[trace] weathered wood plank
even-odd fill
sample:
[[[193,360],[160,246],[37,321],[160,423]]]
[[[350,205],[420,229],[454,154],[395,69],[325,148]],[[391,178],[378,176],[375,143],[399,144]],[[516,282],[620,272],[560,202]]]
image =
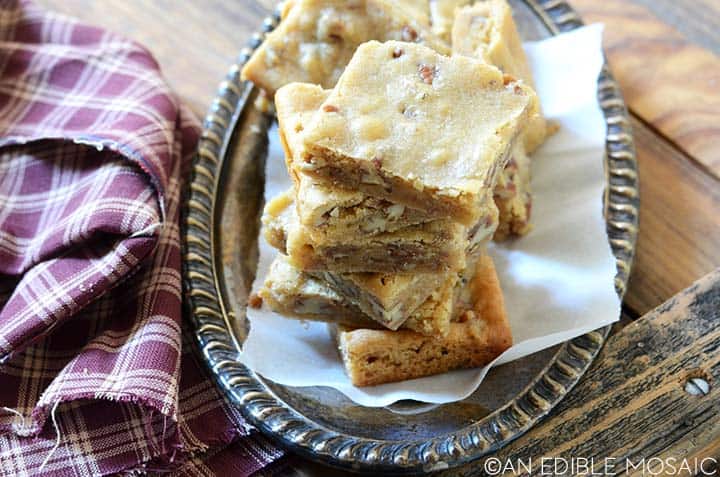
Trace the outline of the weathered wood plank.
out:
[[[641,123],[634,119],[633,126],[639,165],[641,201],[639,235],[635,261],[625,299],[626,304],[635,312],[642,315],[692,283],[697,278],[720,266],[720,180],[705,173],[684,155]]]
[[[616,471],[624,470],[626,458],[635,465],[643,458],[660,457],[682,459],[717,454],[717,443],[720,438],[720,268],[703,278],[650,313],[610,338],[593,366],[578,385],[542,423],[495,455],[502,462],[532,462],[532,475],[539,475],[541,458],[587,458],[601,464],[606,457],[615,459]],[[693,395],[685,391],[687,380],[699,376],[710,385],[707,394]],[[487,475],[483,460],[444,475]]]
[[[720,177],[720,57],[690,42],[676,30],[661,21],[646,8],[636,3],[623,0],[569,0],[586,22],[603,22],[606,26],[604,43],[611,69],[621,85],[626,101],[633,112],[676,144],[689,155]],[[688,2],[681,2],[696,15],[702,15],[702,9],[689,8]]]

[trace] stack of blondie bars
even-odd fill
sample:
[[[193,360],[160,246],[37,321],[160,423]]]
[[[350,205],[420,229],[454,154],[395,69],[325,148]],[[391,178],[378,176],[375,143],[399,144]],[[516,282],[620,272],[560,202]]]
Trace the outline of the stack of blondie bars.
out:
[[[492,0],[452,10],[452,46],[433,32],[429,3],[417,1],[350,0],[346,1],[297,0],[286,3],[282,21],[244,68],[243,74],[274,95],[280,135],[293,188],[267,202],[263,217],[263,231],[268,242],[280,251],[258,293],[264,304],[288,317],[331,322],[347,373],[356,386],[374,385],[486,364],[512,344],[499,283],[485,246],[489,240],[526,233],[530,205],[527,153],[545,139],[545,123],[506,0]]]

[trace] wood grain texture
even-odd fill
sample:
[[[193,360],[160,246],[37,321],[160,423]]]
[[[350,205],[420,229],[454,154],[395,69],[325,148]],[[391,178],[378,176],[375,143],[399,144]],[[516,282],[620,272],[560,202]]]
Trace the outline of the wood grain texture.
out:
[[[39,4],[98,26],[117,32],[139,42],[149,49],[159,62],[169,83],[198,117],[204,116],[222,78],[252,33],[259,29],[261,21],[275,2],[268,0],[262,2],[246,0],[240,1],[208,0],[188,1],[156,0],[38,0]]]
[[[640,122],[634,119],[633,125],[639,168],[641,199],[639,234],[635,261],[630,278],[625,302],[637,315],[642,315],[692,283],[696,279],[720,266],[720,180],[702,171],[685,155]]]
[[[676,30],[660,20],[646,8],[636,3],[623,0],[569,0],[586,22],[601,22],[606,24],[604,43],[611,69],[621,85],[626,101],[632,111],[718,177],[720,177],[720,58],[711,52],[692,43]],[[702,17],[702,9],[698,7],[694,14]]]
[[[606,458],[614,458],[617,464],[616,471],[623,470],[625,459],[635,464],[643,458],[659,457],[664,458],[720,457],[717,444],[720,439],[720,269],[706,276],[638,321],[631,324],[610,338],[593,365],[579,384],[542,423],[493,456],[504,462],[533,461],[532,475],[541,475],[540,458],[560,458],[583,457],[601,462]],[[709,383],[709,392],[705,395],[691,395],[685,389],[687,380],[694,377],[701,377]],[[442,475],[463,476],[486,475],[483,460]]]
[[[692,0],[692,2],[672,0],[632,0],[643,5],[664,22],[676,29],[692,42],[715,53],[716,55],[720,55],[720,14],[720,3],[716,0]]]

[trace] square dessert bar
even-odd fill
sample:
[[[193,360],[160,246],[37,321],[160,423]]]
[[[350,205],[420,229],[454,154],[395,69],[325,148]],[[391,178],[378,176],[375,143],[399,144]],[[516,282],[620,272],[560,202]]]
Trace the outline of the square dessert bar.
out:
[[[371,41],[360,46],[332,91],[303,133],[305,150],[298,164],[299,169],[332,185],[357,190],[436,215],[441,213],[463,224],[471,225],[487,214],[487,194],[495,185],[497,173],[504,167],[512,143],[524,124],[535,95],[531,88],[502,74],[497,68],[463,56],[446,57],[422,45],[392,41],[382,43]]]
[[[294,204],[292,191],[288,191],[268,202],[265,208],[263,218],[268,242],[288,255],[292,264],[305,271],[331,271],[340,273],[363,272],[383,272],[394,273],[407,271],[422,272],[439,272],[464,268],[468,243],[468,228],[457,223],[445,221],[435,221],[408,227],[392,232],[382,233],[366,237],[352,235],[335,242],[315,242],[308,232],[308,228],[300,224]]]
[[[368,317],[355,303],[338,293],[326,283],[292,266],[284,255],[279,255],[272,264],[259,295],[269,307],[287,317],[301,319],[326,322],[348,326],[366,328],[383,328],[381,324]],[[457,294],[455,290],[456,278],[447,274],[442,282],[427,297],[415,311],[405,316],[400,328],[432,336],[445,336],[449,331],[454,299]]]
[[[505,73],[522,80],[531,87],[534,83],[532,75],[517,28],[512,16],[512,10],[506,0],[482,0],[471,5],[460,8],[456,11],[452,32],[452,52],[456,54],[478,58],[497,67]],[[533,110],[523,134],[526,152],[531,153],[544,142],[547,134],[547,126],[538,100],[536,97]]]
[[[344,274],[329,272],[307,272],[312,276],[325,282],[346,300],[355,304],[366,315],[378,323],[389,329],[397,329],[444,283],[456,276],[457,272],[429,273],[366,273]]]
[[[517,28],[512,16],[512,10],[506,0],[479,0],[471,5],[463,6],[456,10],[452,30],[452,54],[459,54],[480,59],[497,67],[503,72],[514,76],[533,86],[532,76]]]
[[[332,322],[352,326],[368,328],[381,327],[381,325],[362,313],[357,306],[340,295],[325,283],[292,266],[285,255],[278,255],[272,263],[263,285],[258,294],[269,308],[287,317],[313,321]]]
[[[361,192],[328,186],[294,167],[294,161],[301,156],[304,147],[302,141],[302,131],[317,111],[330,92],[318,86],[305,83],[292,83],[279,89],[275,96],[275,105],[278,119],[280,136],[285,152],[288,168],[295,185],[295,202],[300,223],[308,228],[308,233],[314,241],[338,241],[352,235],[372,235],[382,232],[392,232],[408,226],[423,223],[437,218],[431,216],[420,210],[393,203],[385,199],[369,196]]]
[[[358,46],[362,43],[372,39],[388,40],[392,39],[422,43],[443,52],[449,52],[445,43],[434,37],[430,30],[428,12],[413,1],[359,0],[294,0],[285,4],[280,25],[271,32],[245,65],[241,73],[243,79],[249,79],[265,90],[272,96],[279,87],[291,82],[307,82],[321,85],[327,88],[333,87]]]
[[[432,337],[408,330],[393,331],[373,329],[356,329],[345,326],[336,326],[335,336],[345,369],[353,384],[357,386],[369,386],[438,374],[456,369],[478,367],[489,363],[512,345],[512,335],[505,311],[503,295],[490,257],[483,256],[477,265],[475,276],[469,281],[470,308],[461,313],[455,313],[456,319],[450,323],[447,335],[440,337]]]

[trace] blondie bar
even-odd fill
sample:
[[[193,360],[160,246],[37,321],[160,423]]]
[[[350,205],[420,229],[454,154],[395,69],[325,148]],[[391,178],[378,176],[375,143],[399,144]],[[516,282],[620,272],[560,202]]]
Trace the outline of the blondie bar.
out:
[[[331,271],[340,273],[363,272],[379,272],[396,273],[406,271],[423,272],[437,272],[462,269],[465,265],[466,251],[468,247],[468,228],[457,223],[445,221],[434,221],[407,227],[394,232],[380,233],[369,237],[347,236],[338,241],[315,242],[306,227],[300,224],[294,204],[292,191],[287,191],[267,202],[262,219],[266,238],[270,244],[288,255],[292,264],[305,271]],[[495,230],[491,225],[481,230]]]
[[[533,78],[510,7],[506,0],[481,0],[472,5],[459,8],[456,12],[455,19],[452,29],[452,47],[453,53],[479,58],[498,67],[501,71],[522,80],[528,85],[533,86]],[[533,112],[523,133],[523,141],[527,153],[532,152],[543,143],[547,134],[547,126],[539,102],[536,96]]]
[[[442,213],[466,225],[473,224],[488,213],[487,193],[494,187],[498,173],[505,165],[510,147],[526,121],[535,93],[522,82],[503,75],[497,68],[463,56],[446,57],[422,45],[393,41],[382,43],[371,41],[360,46],[332,91],[303,133],[304,149],[298,168],[331,185],[357,190],[433,214]]]
[[[272,96],[279,87],[295,81],[319,84],[327,88],[334,86],[343,70],[360,44],[372,39],[387,40],[391,39],[422,43],[442,52],[448,52],[447,46],[433,35],[429,27],[428,13],[415,2],[406,0],[399,2],[383,0],[294,0],[283,7],[283,17],[277,28],[271,32],[245,65],[241,73],[243,79],[249,79],[265,90]]]
[[[433,273],[397,273],[393,274],[373,273],[341,274],[330,272],[307,272],[313,276],[322,280],[348,301],[354,303],[365,314],[388,329],[397,329],[444,283],[453,276],[456,272]]]
[[[357,306],[344,298],[324,283],[292,266],[284,255],[278,255],[273,262],[263,285],[258,294],[269,308],[288,317],[314,321],[333,322],[350,326],[358,326],[366,328],[382,327],[381,325],[362,313]]]
[[[279,255],[272,264],[259,295],[270,308],[290,318],[327,322],[348,326],[366,328],[383,328],[381,324],[364,314],[357,304],[339,294],[331,286],[307,273],[301,271],[291,265],[285,256]],[[400,328],[431,336],[445,336],[449,332],[454,300],[457,295],[455,286],[458,282],[456,276],[446,275],[436,289],[431,292],[415,311],[405,316]]]
[[[475,275],[468,284],[472,307],[461,314],[456,314],[456,320],[450,323],[448,333],[443,337],[433,337],[407,330],[393,331],[373,329],[356,329],[342,325],[335,327],[335,336],[345,369],[353,384],[357,386],[369,386],[415,378],[441,373],[456,369],[482,366],[490,362],[511,346],[512,337],[504,306],[503,296],[492,260],[484,255],[478,263]]]

